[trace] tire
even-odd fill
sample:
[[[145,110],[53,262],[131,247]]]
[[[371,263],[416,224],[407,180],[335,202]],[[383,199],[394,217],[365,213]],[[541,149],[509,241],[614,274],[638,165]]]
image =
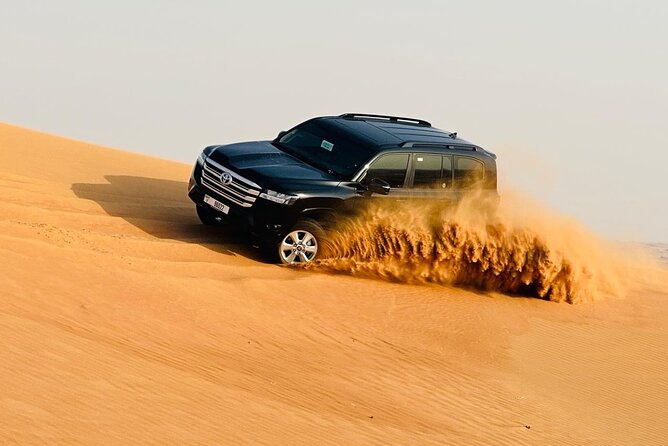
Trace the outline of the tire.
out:
[[[210,226],[214,226],[219,224],[219,220],[214,212],[209,210],[202,206],[197,205],[196,208],[197,214],[202,224]]]
[[[321,258],[326,250],[327,243],[324,237],[325,233],[321,225],[314,220],[308,219],[304,219],[299,221],[285,234],[280,238],[276,244],[276,253],[281,264],[300,264],[309,263],[319,258]]]

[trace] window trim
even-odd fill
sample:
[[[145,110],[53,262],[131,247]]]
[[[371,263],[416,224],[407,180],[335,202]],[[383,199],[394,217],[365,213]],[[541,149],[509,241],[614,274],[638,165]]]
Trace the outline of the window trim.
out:
[[[457,153],[429,152],[385,151],[377,154],[362,167],[358,173],[353,176],[351,181],[358,182],[362,182],[366,176],[370,165],[383,156],[399,154],[409,155],[407,172],[402,189],[413,190],[414,172],[415,163],[414,158],[417,154],[430,155],[440,155],[443,157],[450,157],[451,161],[451,187],[444,189],[453,191],[460,190],[466,190],[455,186],[456,159],[461,158],[466,158],[471,159],[482,165],[483,175],[481,181],[484,183],[487,179],[487,174],[486,165],[484,161],[475,156],[463,155]]]

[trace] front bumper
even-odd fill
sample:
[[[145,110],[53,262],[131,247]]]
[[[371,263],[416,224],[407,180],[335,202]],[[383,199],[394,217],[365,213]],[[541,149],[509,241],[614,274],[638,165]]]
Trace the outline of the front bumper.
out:
[[[263,239],[274,239],[281,236],[284,231],[292,227],[296,220],[292,214],[295,210],[290,206],[275,203],[259,198],[255,201],[251,207],[243,207],[231,201],[213,189],[202,184],[202,165],[196,164],[191,175],[188,186],[188,196],[196,205],[204,207],[214,213],[224,221],[237,225],[252,234]],[[204,201],[205,194],[229,206],[229,212],[226,214],[212,207]]]

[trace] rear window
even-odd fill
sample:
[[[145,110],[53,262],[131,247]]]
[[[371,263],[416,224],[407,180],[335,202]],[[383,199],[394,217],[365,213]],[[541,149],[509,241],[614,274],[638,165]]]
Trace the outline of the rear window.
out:
[[[484,177],[484,167],[483,163],[473,158],[455,156],[455,163],[454,180],[456,188],[470,188],[478,186],[482,181]]]
[[[443,188],[441,179],[442,173],[442,164],[443,156],[439,155],[417,154],[414,159],[415,161],[415,165],[413,187],[418,188]]]
[[[418,188],[443,189],[452,188],[453,182],[452,156],[447,155],[445,156],[433,154],[415,154],[413,187]]]

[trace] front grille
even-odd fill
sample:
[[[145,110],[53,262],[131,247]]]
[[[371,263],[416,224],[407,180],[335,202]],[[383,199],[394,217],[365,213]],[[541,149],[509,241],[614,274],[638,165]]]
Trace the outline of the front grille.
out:
[[[202,185],[232,202],[243,207],[251,207],[260,193],[261,187],[255,183],[211,160],[207,158],[203,166],[201,180]],[[230,184],[224,184],[222,177],[227,173],[231,178]]]

